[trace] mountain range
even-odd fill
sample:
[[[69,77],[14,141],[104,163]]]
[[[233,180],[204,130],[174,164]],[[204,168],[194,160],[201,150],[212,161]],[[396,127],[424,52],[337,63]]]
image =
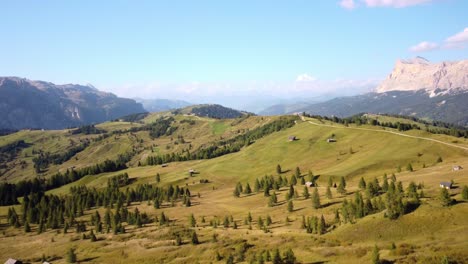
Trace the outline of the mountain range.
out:
[[[22,78],[14,77],[2,77],[0,80],[0,129],[22,129],[26,128],[53,129],[59,129],[86,124],[97,123],[134,113],[146,112],[142,105],[131,99],[117,97],[113,94],[99,91],[91,85],[84,86],[71,84],[57,85],[49,82],[39,81],[34,81]]]
[[[468,79],[468,60],[449,62],[432,63],[421,57],[408,60],[397,60],[394,69],[382,83],[372,92],[356,96],[340,97],[318,103],[306,103],[302,102],[286,105],[277,105],[273,108],[264,109],[260,114],[282,114],[298,112],[305,112],[313,114],[343,117],[365,112],[376,113],[387,113],[414,116],[421,118],[444,121],[463,126],[468,126]]]

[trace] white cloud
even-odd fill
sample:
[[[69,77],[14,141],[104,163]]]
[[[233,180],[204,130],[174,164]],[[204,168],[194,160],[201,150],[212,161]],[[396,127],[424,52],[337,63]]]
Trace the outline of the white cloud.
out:
[[[296,82],[310,82],[318,80],[314,77],[308,74],[304,73],[299,75],[298,75],[296,79]]]
[[[360,0],[360,2],[364,5],[368,7],[384,7],[401,8],[418,5],[428,3],[435,1],[436,0]],[[358,5],[355,0],[341,0],[339,3],[341,7],[348,9],[353,9],[357,7]]]
[[[468,28],[465,28],[463,31],[456,34],[447,38],[445,41],[447,44],[464,43],[468,42]]]
[[[389,7],[400,8],[417,5],[432,2],[432,0],[364,0],[365,4],[369,7]]]
[[[410,49],[409,50],[413,52],[424,52],[434,50],[439,48],[439,45],[436,43],[424,41],[414,46],[410,47]]]
[[[339,3],[341,7],[351,10],[355,8],[356,6],[355,2],[353,1],[355,0],[343,0]]]

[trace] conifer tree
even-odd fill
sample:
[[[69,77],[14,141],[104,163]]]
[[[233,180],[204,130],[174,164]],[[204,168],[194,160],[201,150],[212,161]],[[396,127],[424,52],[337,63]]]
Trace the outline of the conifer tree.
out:
[[[289,212],[293,212],[294,208],[293,202],[294,201],[290,200],[289,199],[287,207],[288,211]]]
[[[312,195],[312,207],[315,209],[317,209],[321,207],[319,193],[318,194],[318,189],[316,188],[315,187]]]
[[[283,263],[286,264],[295,264],[296,262],[296,258],[294,254],[294,253],[291,248],[288,248],[284,254],[284,259]]]
[[[462,199],[467,200],[468,200],[468,186],[466,185],[465,184],[462,190]]]
[[[380,264],[380,258],[379,249],[376,244],[375,246],[372,253],[372,264]]]
[[[74,249],[72,248],[70,248],[67,253],[67,258],[66,258],[68,263],[76,263],[77,261],[77,257]]]
[[[366,183],[363,177],[360,178],[362,179],[360,179],[358,187],[362,190],[366,189]]]
[[[304,199],[308,199],[310,196],[310,194],[307,186],[304,186],[303,193]]]
[[[196,225],[196,220],[193,214],[194,213],[192,213],[189,218],[189,222],[191,227],[195,227]]]
[[[440,199],[442,205],[448,207],[446,206],[450,206],[452,203],[453,202],[447,189],[442,187],[439,195],[439,199]]]
[[[276,168],[276,170],[277,174],[281,174],[282,173],[282,169],[279,163]]]
[[[326,193],[326,198],[328,199],[332,199],[333,198],[331,190],[329,186],[327,186]]]
[[[194,245],[200,244],[199,243],[198,237],[195,231],[193,231],[192,234],[191,239],[191,243]]]

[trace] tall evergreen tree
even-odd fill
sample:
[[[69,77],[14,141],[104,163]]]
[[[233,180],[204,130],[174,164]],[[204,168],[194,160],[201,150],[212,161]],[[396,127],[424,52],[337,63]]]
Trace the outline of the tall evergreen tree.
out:
[[[282,173],[282,169],[280,165],[281,164],[277,164],[276,170],[277,174],[281,174]]]
[[[321,207],[320,198],[318,191],[317,187],[316,189],[315,187],[312,195],[312,207],[315,209],[317,209]]]
[[[468,186],[466,185],[465,184],[462,190],[462,199],[467,200],[468,200]]]
[[[289,212],[293,212],[294,208],[293,202],[294,201],[290,200],[289,199],[287,207],[288,211]]]
[[[439,193],[439,198],[441,202],[442,205],[448,207],[446,206],[450,206],[453,202],[447,189],[445,188],[441,188],[440,195]]]

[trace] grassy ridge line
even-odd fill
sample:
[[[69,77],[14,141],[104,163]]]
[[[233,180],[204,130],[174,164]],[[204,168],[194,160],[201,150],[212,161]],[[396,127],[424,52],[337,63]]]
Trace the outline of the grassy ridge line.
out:
[[[434,139],[416,136],[409,135],[393,131],[383,130],[379,130],[363,128],[347,127],[342,127],[330,125],[316,123],[311,121],[308,121],[308,123],[319,126],[323,126],[335,128],[349,129],[362,130],[368,131],[379,132],[389,133],[401,136],[431,141],[438,143],[447,145],[453,147],[459,148],[468,151],[468,148],[452,144],[438,140]],[[304,117],[302,117],[303,121],[305,121]]]

